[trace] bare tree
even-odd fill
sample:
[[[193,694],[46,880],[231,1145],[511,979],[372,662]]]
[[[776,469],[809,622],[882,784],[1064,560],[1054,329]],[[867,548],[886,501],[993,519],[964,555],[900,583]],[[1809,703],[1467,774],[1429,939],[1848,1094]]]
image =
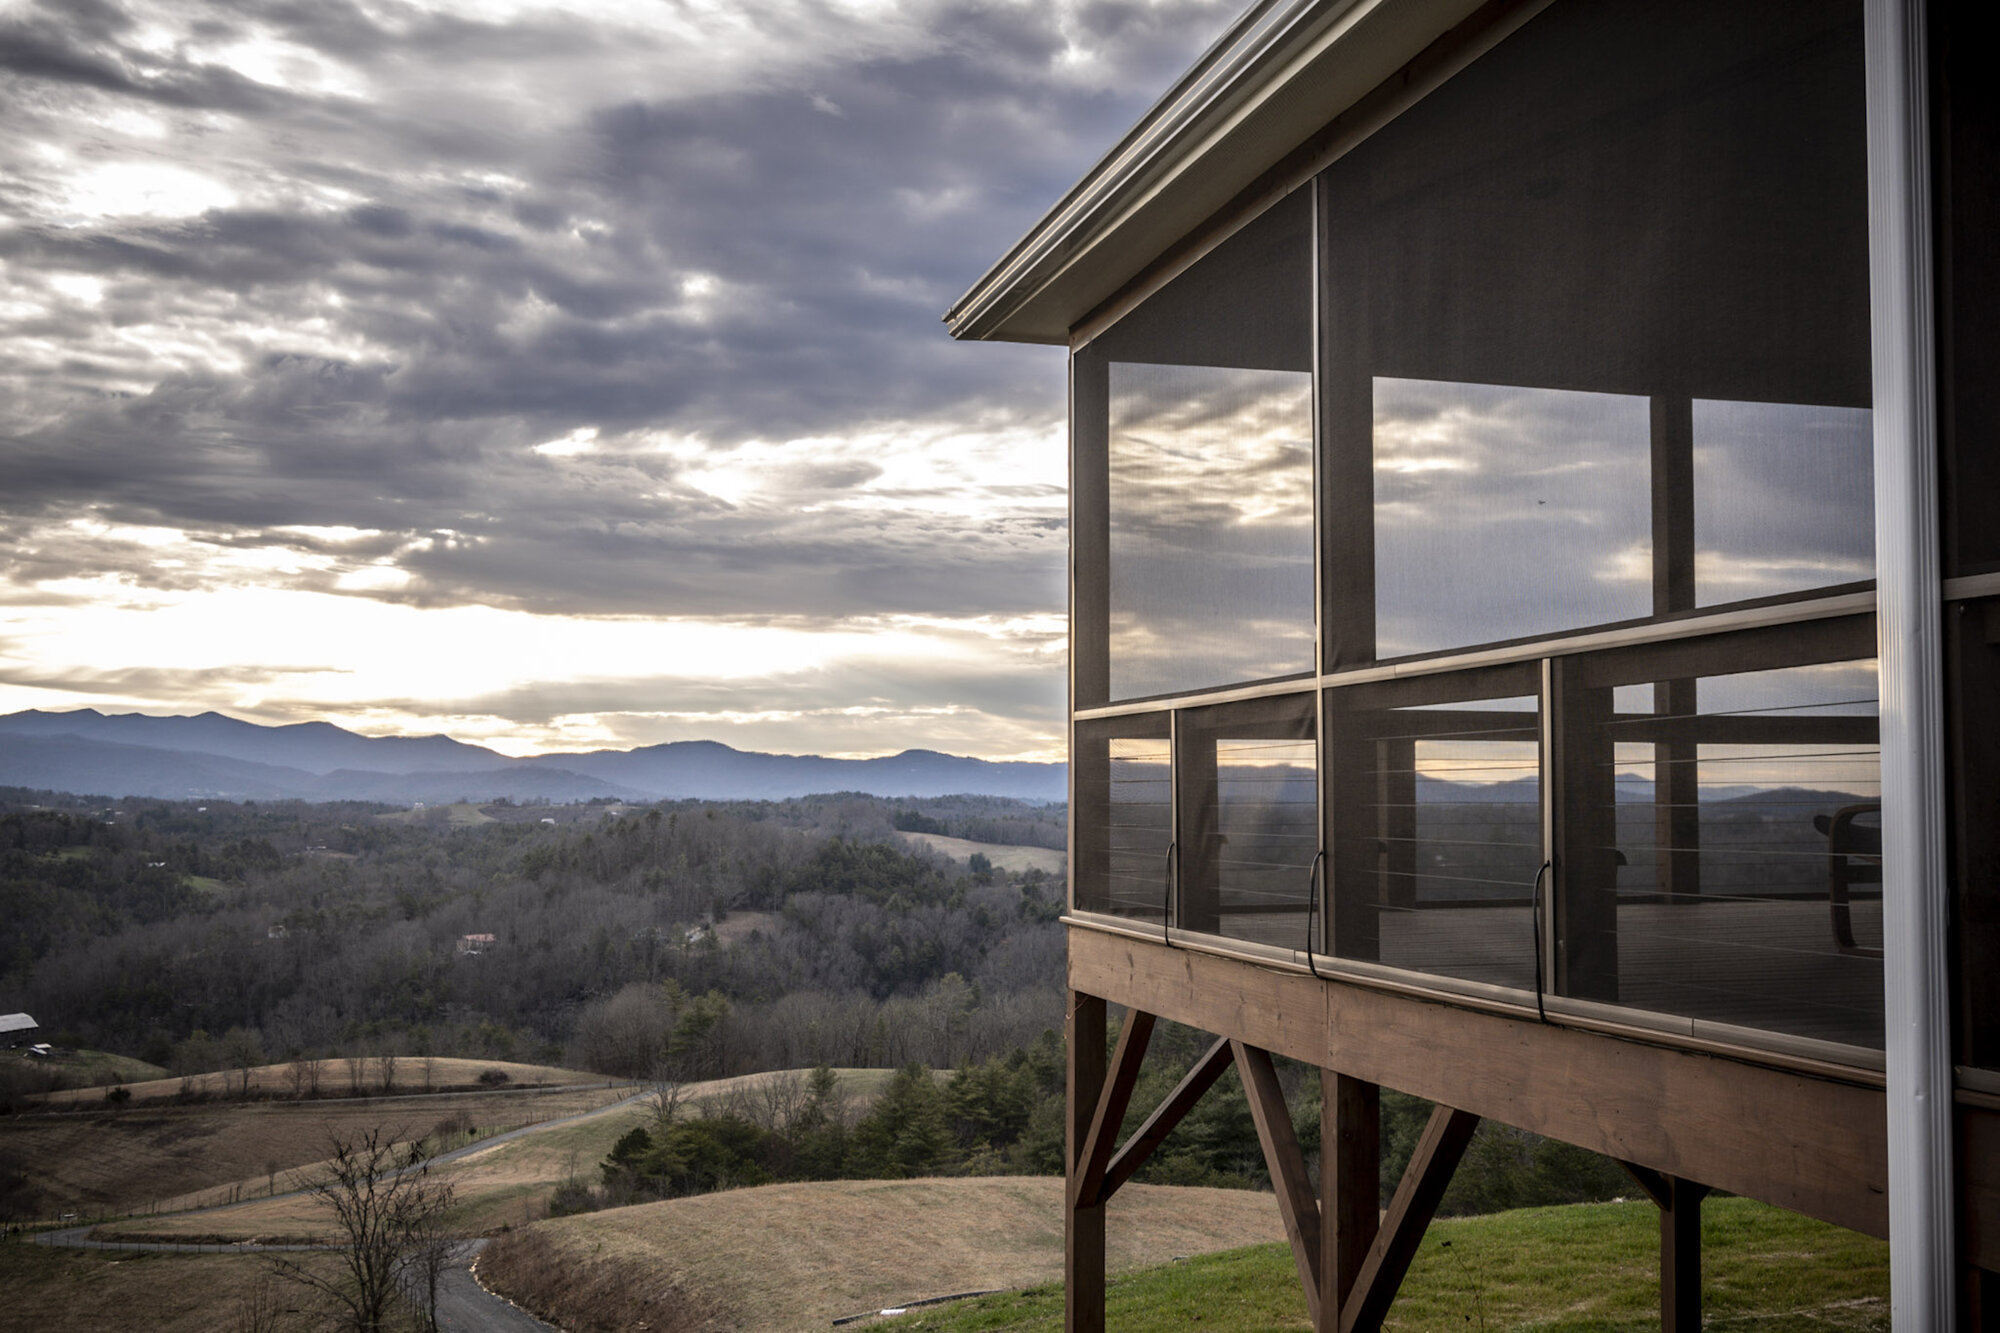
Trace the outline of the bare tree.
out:
[[[674,1123],[687,1099],[689,1090],[684,1061],[673,1055],[662,1054],[655,1062],[647,1078],[647,1102],[653,1118],[656,1132],[666,1128]]]
[[[264,1056],[257,1033],[240,1025],[227,1031],[221,1040],[221,1050],[228,1067],[238,1072],[238,1095],[247,1100],[250,1092],[252,1071],[264,1062]],[[228,1080],[225,1075],[225,1093]]]
[[[323,1062],[319,1057],[301,1053],[288,1065],[286,1077],[293,1100],[299,1100],[318,1096]]]
[[[447,1260],[451,1239],[443,1223],[453,1203],[453,1186],[430,1172],[430,1159],[418,1143],[400,1149],[392,1132],[378,1125],[351,1138],[333,1137],[329,1161],[308,1186],[308,1192],[331,1213],[343,1251],[343,1266],[329,1276],[287,1256],[272,1256],[272,1272],[322,1295],[339,1313],[343,1326],[361,1333],[378,1333],[387,1327],[400,1284],[415,1282],[416,1294],[434,1327],[436,1277]]]

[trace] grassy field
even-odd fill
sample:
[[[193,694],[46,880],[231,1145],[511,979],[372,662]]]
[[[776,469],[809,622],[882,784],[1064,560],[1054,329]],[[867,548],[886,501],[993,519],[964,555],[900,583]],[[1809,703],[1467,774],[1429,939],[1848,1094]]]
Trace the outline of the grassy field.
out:
[[[430,1132],[438,1117],[463,1104],[484,1108],[467,1112],[484,1133],[606,1109],[567,1124],[552,1124],[516,1139],[484,1147],[435,1169],[454,1186],[458,1202],[452,1225],[470,1234],[484,1234],[544,1218],[547,1200],[556,1185],[574,1174],[595,1182],[598,1163],[624,1133],[650,1119],[645,1104],[618,1106],[631,1089],[597,1089],[541,1094],[497,1104],[485,1096],[427,1104],[421,1101],[342,1103],[344,1133],[382,1123],[407,1125],[413,1134]],[[310,1199],[282,1196],[325,1157],[326,1128],[320,1128],[300,1146],[312,1152],[295,1170],[279,1171],[275,1184],[257,1169],[161,1205],[161,1215],[133,1217],[110,1225],[103,1233],[123,1237],[229,1239],[315,1236],[324,1228],[325,1217]],[[687,1091],[692,1106],[719,1105],[738,1095],[748,1095],[784,1074],[758,1074],[695,1085]],[[850,1107],[865,1108],[894,1074],[885,1070],[839,1070]],[[210,1121],[235,1139],[254,1132],[255,1105],[233,1108],[243,1119]],[[418,1114],[407,1123],[383,1117],[382,1108],[410,1105]],[[224,1211],[165,1215],[167,1209],[233,1204]]]
[[[486,814],[478,805],[466,802],[458,802],[447,805],[428,805],[420,808],[379,814],[374,818],[385,823],[419,823],[441,818],[451,826],[472,826],[496,822],[493,816]]]
[[[1060,1273],[1062,1246],[1060,1179],[999,1177],[783,1184],[631,1207],[547,1222],[500,1238],[485,1254],[481,1270],[488,1283],[522,1305],[549,1313],[566,1329],[672,1327],[676,1309],[743,1330],[790,1330],[827,1325],[832,1318],[926,1297],[1046,1281]],[[1242,1191],[1126,1186],[1110,1216],[1108,1248],[1112,1267],[1121,1271],[1283,1235],[1275,1203],[1270,1195]]]
[[[264,1262],[255,1255],[165,1255],[53,1249],[19,1242],[0,1245],[0,1333],[95,1333],[107,1329],[145,1329],[153,1333],[203,1333],[253,1325],[237,1323],[245,1302],[264,1288],[282,1307],[299,1305],[297,1289],[270,1284]],[[321,1265],[338,1264],[337,1256],[308,1256],[305,1262]]]
[[[32,1091],[39,1096],[43,1089],[59,1084],[89,1097],[101,1097],[104,1087],[130,1082],[163,1078],[168,1074],[165,1069],[131,1057],[90,1050],[76,1050],[46,1058],[29,1057],[24,1050],[0,1050],[0,1083],[21,1093]]]
[[[1537,1333],[1637,1333],[1658,1328],[1658,1212],[1647,1202],[1629,1202],[1529,1210],[1434,1223],[1385,1327],[1398,1330],[1533,1330]],[[1710,1332],[1801,1333],[1889,1329],[1887,1244],[1743,1199],[1725,1198],[1704,1204],[1705,1324]],[[1237,1330],[1293,1330],[1310,1328],[1288,1246],[1266,1245],[1193,1259],[1114,1278],[1106,1300],[1109,1326],[1137,1333],[1201,1326]],[[953,1333],[1039,1333],[1064,1327],[1060,1284],[942,1306],[870,1324],[870,1328]]]
[[[928,833],[905,832],[898,835],[908,840],[919,843],[954,859],[964,861],[975,853],[984,853],[996,868],[1011,872],[1039,869],[1051,875],[1058,873],[1065,863],[1066,853],[1058,849],[978,842]]]
[[[479,1077],[494,1070],[507,1076],[501,1087],[533,1087],[603,1084],[605,1076],[576,1070],[503,1061],[405,1056],[391,1058],[329,1059],[318,1062],[317,1083],[321,1097],[378,1096],[389,1090],[402,1093],[481,1088]],[[90,1087],[78,1087],[50,1094],[45,1103],[51,1106],[102,1104],[109,1083],[124,1087],[131,1094],[132,1104],[193,1098],[241,1099],[247,1075],[249,1097],[292,1097],[308,1085],[312,1072],[299,1064],[282,1063],[235,1071],[176,1077],[157,1067],[126,1060],[120,1067],[131,1070]],[[106,1056],[106,1061],[123,1061],[122,1057]]]
[[[629,1095],[629,1088],[607,1089],[600,1085],[531,1093],[484,1093],[447,1097],[384,1097],[333,1101],[216,1103],[0,1118],[0,1162],[27,1174],[32,1199],[16,1212],[45,1220],[69,1211],[90,1218],[220,1203],[290,1187],[297,1172],[327,1157],[329,1138],[381,1125],[417,1136],[430,1134],[442,1119],[460,1117],[488,1133],[594,1109]]]

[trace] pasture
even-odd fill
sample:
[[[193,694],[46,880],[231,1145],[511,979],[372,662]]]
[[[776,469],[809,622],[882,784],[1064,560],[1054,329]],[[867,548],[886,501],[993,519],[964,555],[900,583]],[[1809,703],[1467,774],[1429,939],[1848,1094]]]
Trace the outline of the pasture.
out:
[[[1050,1176],[786,1183],[654,1203],[544,1222],[497,1239],[481,1259],[481,1275],[490,1287],[572,1329],[694,1326],[672,1322],[692,1316],[738,1330],[775,1332],[827,1326],[831,1319],[932,1296],[1043,1283],[1060,1276],[1062,1256],[1062,1180]],[[1109,1215],[1108,1256],[1114,1272],[1165,1263],[1172,1258],[1283,1238],[1273,1196],[1248,1191],[1127,1185]]]

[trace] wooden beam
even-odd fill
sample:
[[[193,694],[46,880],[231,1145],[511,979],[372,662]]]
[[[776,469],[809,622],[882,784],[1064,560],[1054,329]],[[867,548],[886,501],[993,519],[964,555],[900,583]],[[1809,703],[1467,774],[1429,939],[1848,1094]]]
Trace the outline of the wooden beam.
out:
[[[1069,933],[1070,985],[1311,1064],[1490,1118],[1876,1236],[1887,1235],[1884,1095],[1876,1088],[1668,1046],[1667,1039],[1630,1039],[1466,1008],[1185,948],[1168,949],[1130,936],[1073,926]],[[2000,1242],[1998,1223],[1985,1237]]]
[[[1322,1071],[1321,1226],[1322,1243],[1320,1316],[1315,1328],[1324,1333],[1338,1329],[1340,1315],[1380,1229],[1380,1086],[1328,1070]]]
[[[1108,1078],[1097,1102],[1069,1182],[1072,1200],[1088,1206],[1100,1206],[1104,1200],[1105,1171],[1130,1102],[1155,1021],[1153,1014],[1128,1008],[1122,1023]]]
[[[1373,1333],[1380,1328],[1456,1167],[1480,1118],[1474,1114],[1439,1104],[1435,1109],[1418,1143],[1347,1301],[1342,1306],[1339,1328],[1342,1333]]]
[[[1233,1062],[1234,1052],[1228,1038],[1218,1038],[1189,1072],[1111,1159],[1106,1169],[1098,1203],[1107,1200],[1142,1165]]]
[[[1318,1325],[1320,1308],[1321,1222],[1318,1205],[1270,1054],[1260,1048],[1233,1041],[1235,1058],[1277,1199],[1280,1212],[1313,1322]]]
[[[1070,992],[1066,1026],[1067,1066],[1066,1099],[1066,1155],[1071,1187],[1065,1202],[1065,1272],[1066,1328],[1070,1333],[1103,1333],[1105,1326],[1105,1231],[1103,1207],[1076,1204],[1073,1184],[1094,1115],[1100,1101],[1106,1072],[1104,1044],[1107,1024],[1106,1000],[1093,994]]]

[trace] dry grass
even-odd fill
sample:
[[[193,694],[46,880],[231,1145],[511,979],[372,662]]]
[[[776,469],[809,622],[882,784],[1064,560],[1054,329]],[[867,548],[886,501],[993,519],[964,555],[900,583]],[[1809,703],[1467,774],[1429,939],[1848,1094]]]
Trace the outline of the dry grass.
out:
[[[78,1050],[44,1059],[29,1057],[25,1050],[0,1050],[0,1086],[10,1090],[9,1096],[37,1098],[48,1095],[45,1090],[58,1085],[82,1091],[86,1097],[100,1097],[107,1086],[165,1077],[167,1070],[135,1058],[91,1050]]]
[[[361,1100],[146,1107],[118,1112],[0,1118],[0,1162],[14,1162],[29,1175],[33,1196],[27,1214],[49,1219],[67,1211],[93,1217],[208,1205],[294,1187],[297,1172],[324,1159],[330,1137],[379,1126],[402,1127],[412,1136],[428,1135],[441,1119],[462,1114],[486,1134],[591,1110],[628,1095],[629,1090],[598,1087],[527,1094],[485,1093],[446,1098],[388,1097]]]
[[[575,1174],[595,1181],[598,1163],[625,1132],[651,1119],[646,1104],[616,1105],[630,1090],[590,1089],[513,1098],[476,1097],[426,1103],[418,1099],[380,1100],[365,1103],[267,1104],[209,1109],[209,1119],[195,1124],[207,1134],[185,1150],[219,1156],[254,1145],[259,1130],[272,1128],[255,1113],[337,1107],[343,1118],[306,1126],[297,1150],[309,1154],[278,1173],[274,1188],[253,1154],[249,1170],[156,1204],[157,1216],[131,1217],[102,1230],[106,1236],[212,1240],[309,1238],[324,1228],[323,1216],[309,1200],[282,1196],[310,1176],[325,1155],[329,1132],[351,1133],[380,1124],[405,1128],[412,1135],[429,1134],[439,1117],[463,1107],[486,1135],[540,1121],[585,1116],[480,1149],[435,1169],[453,1184],[458,1202],[452,1223],[467,1234],[485,1234],[545,1218],[547,1198],[556,1185]],[[766,1084],[793,1075],[789,1072],[752,1074],[690,1086],[687,1101],[694,1108],[717,1107],[739,1097],[752,1097]],[[852,1110],[864,1110],[894,1074],[886,1070],[842,1070],[841,1084]],[[109,1119],[114,1126],[142,1120],[150,1112],[131,1112]],[[76,1208],[86,1216],[135,1210]],[[391,1108],[409,1108],[407,1119],[384,1113]],[[227,1205],[220,1211],[178,1212]],[[216,1170],[231,1169],[219,1159]]]
[[[725,946],[746,942],[755,932],[775,933],[783,919],[781,912],[738,910],[729,913],[713,927],[717,944]]]
[[[509,1087],[563,1086],[606,1082],[603,1075],[555,1067],[502,1061],[395,1056],[387,1068],[379,1057],[368,1057],[355,1064],[341,1058],[319,1061],[318,1086],[322,1097],[383,1096],[385,1081],[399,1093],[481,1088],[479,1076],[493,1069],[507,1074]],[[232,1071],[180,1077],[162,1077],[124,1084],[135,1104],[188,1097],[216,1100],[243,1099],[244,1071]],[[291,1098],[306,1085],[310,1072],[291,1062],[248,1069],[249,1096],[253,1098]],[[48,1095],[44,1103],[51,1106],[103,1103],[105,1088],[74,1088]]]
[[[898,836],[921,844],[956,860],[967,860],[973,853],[984,853],[995,868],[1016,873],[1036,868],[1052,875],[1059,873],[1065,864],[1066,855],[1062,850],[1030,846],[984,843],[927,833],[905,832]]]
[[[498,821],[486,813],[477,805],[467,802],[459,802],[446,805],[429,805],[408,810],[383,813],[374,817],[381,823],[423,823],[440,819],[452,826],[474,826]]]
[[[650,1284],[645,1293],[636,1295],[628,1287],[624,1269],[609,1263],[579,1273],[570,1265],[563,1252],[542,1230],[523,1230],[488,1248],[474,1266],[480,1280],[491,1288],[543,1293],[561,1301],[562,1327],[575,1333],[640,1328],[655,1333],[700,1333],[704,1330],[732,1328],[723,1307],[711,1297],[672,1280]]]
[[[469,1233],[483,1234],[545,1218],[547,1196],[559,1184],[575,1175],[595,1184],[600,1163],[619,1139],[636,1126],[649,1125],[654,1117],[649,1105],[641,1103],[609,1109],[600,1115],[546,1129],[474,1153],[444,1168],[455,1184],[460,1207],[454,1222]],[[803,1076],[803,1071],[777,1071],[740,1076],[693,1085],[687,1090],[687,1112],[719,1111],[738,1098],[755,1098],[760,1089],[775,1080]],[[896,1072],[879,1069],[836,1070],[850,1115],[865,1112]]]
[[[1022,1286],[1059,1278],[1063,1255],[1060,1179],[999,1177],[785,1184],[632,1207],[537,1224],[527,1236],[508,1235],[489,1247],[481,1268],[493,1288],[573,1329],[626,1328],[688,1305],[704,1320],[743,1330],[788,1330],[825,1325],[832,1318],[941,1294]],[[1283,1238],[1272,1196],[1252,1192],[1127,1185],[1109,1214],[1108,1263],[1118,1272],[1181,1257]]]
[[[270,1282],[264,1261],[253,1255],[168,1255],[54,1249],[25,1243],[0,1244],[0,1333],[97,1333],[101,1330],[143,1328],[156,1333],[207,1333],[233,1327],[238,1310]],[[301,1297],[296,1289],[278,1286],[268,1292],[283,1306],[298,1306]],[[338,1264],[337,1256],[304,1256],[309,1262]]]

